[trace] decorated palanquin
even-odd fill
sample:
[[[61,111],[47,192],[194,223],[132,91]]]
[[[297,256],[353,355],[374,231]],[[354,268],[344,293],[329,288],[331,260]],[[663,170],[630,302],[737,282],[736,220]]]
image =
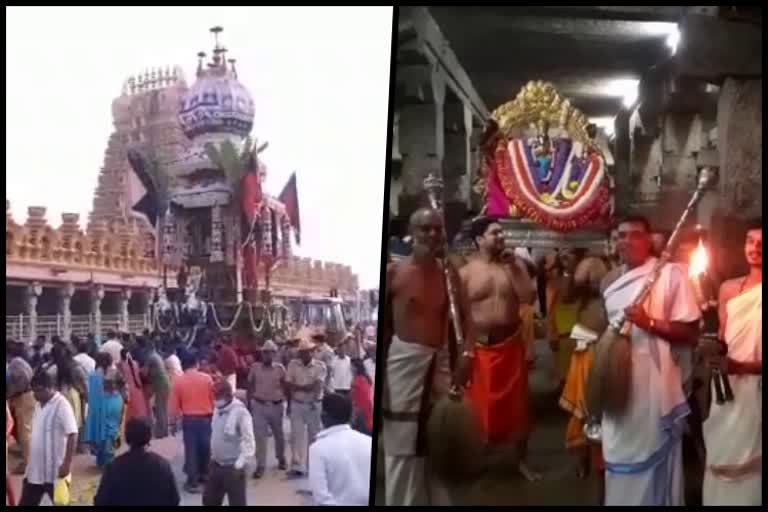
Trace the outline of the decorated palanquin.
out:
[[[555,231],[568,232],[608,222],[612,212],[612,181],[608,171],[605,158],[596,140],[597,128],[589,123],[585,115],[560,96],[552,84],[536,81],[525,85],[516,98],[494,110],[481,142],[482,166],[474,189],[484,198],[484,215],[496,218],[527,218]]]

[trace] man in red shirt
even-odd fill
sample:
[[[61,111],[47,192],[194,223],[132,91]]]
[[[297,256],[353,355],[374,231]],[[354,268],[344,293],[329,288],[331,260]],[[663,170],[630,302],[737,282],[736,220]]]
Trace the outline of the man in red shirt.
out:
[[[217,345],[217,355],[216,366],[224,377],[230,384],[231,388],[235,390],[237,389],[236,382],[236,373],[239,365],[238,364],[239,359],[237,354],[233,347],[233,341],[231,337],[225,335],[221,338],[221,342]]]
[[[197,354],[185,354],[182,363],[184,373],[174,380],[169,401],[169,408],[170,416],[176,418],[181,414],[182,418],[183,439],[185,458],[184,466],[188,479],[184,486],[185,491],[192,493],[197,493],[201,492],[199,485],[204,482],[210,459],[211,435],[211,425],[214,408],[213,380],[210,376],[198,370]]]

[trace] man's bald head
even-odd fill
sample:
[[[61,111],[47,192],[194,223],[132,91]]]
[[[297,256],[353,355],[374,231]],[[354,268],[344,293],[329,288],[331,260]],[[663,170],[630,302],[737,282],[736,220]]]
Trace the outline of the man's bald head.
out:
[[[436,222],[440,222],[442,225],[442,218],[440,214],[437,210],[426,207],[417,209],[410,217],[409,224],[411,228],[422,225],[425,223]]]
[[[413,247],[414,255],[421,256],[436,256],[443,247],[444,239],[444,228],[442,216],[438,211],[431,208],[420,208],[413,213],[410,218],[410,230],[413,241]]]

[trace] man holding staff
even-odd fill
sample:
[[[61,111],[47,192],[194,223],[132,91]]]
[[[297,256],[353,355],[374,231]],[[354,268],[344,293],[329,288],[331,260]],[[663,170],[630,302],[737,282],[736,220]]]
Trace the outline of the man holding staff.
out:
[[[688,278],[678,265],[668,264],[663,267],[648,298],[643,304],[633,305],[636,297],[651,274],[657,261],[652,255],[651,229],[645,217],[628,217],[618,224],[618,251],[623,265],[606,276],[603,295],[609,322],[614,323],[624,316],[632,325],[629,337],[631,357],[629,396],[626,408],[620,413],[604,412],[602,420],[602,438],[606,469],[605,505],[637,505],[666,506],[683,504],[683,485],[681,443],[684,421],[689,412],[674,348],[678,346],[689,347],[698,342],[700,311]]]
[[[424,208],[416,211],[410,218],[410,228],[413,239],[413,254],[387,267],[385,305],[385,378],[383,404],[383,433],[386,475],[386,505],[428,505],[448,502],[446,491],[436,477],[434,469],[429,467],[426,446],[426,426],[431,407],[439,397],[448,393],[451,384],[446,341],[449,334],[450,304],[440,257],[444,249],[444,226],[440,212]],[[467,340],[472,340],[468,309],[459,288],[458,299]],[[465,381],[472,348],[471,341],[459,358],[460,382]]]

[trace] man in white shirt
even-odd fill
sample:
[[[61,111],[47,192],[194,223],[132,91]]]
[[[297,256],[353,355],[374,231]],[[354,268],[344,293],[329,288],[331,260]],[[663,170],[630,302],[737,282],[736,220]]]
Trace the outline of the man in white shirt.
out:
[[[124,347],[122,343],[118,339],[117,333],[111,331],[107,333],[108,340],[101,346],[100,351],[109,353],[112,358],[113,365],[117,365],[122,359],[121,355]]]
[[[375,390],[376,359],[376,348],[377,346],[375,341],[366,340],[364,343],[364,348],[366,355],[363,361],[366,371],[371,379],[373,385]]]
[[[330,360],[331,383],[334,392],[348,397],[350,392],[353,378],[351,366],[351,359],[346,353],[343,344],[336,347],[334,357]]]
[[[94,359],[88,355],[88,344],[79,340],[76,344],[76,349],[78,350],[78,354],[74,356],[74,360],[85,370],[87,376],[91,374],[91,373],[95,371],[96,364]]]
[[[247,408],[242,402],[234,397],[234,391],[228,381],[220,380],[214,385],[215,409],[212,423],[211,446],[211,464],[209,477],[203,495],[203,506],[222,506],[225,495],[229,506],[246,506],[246,477],[245,464],[255,455],[255,442],[252,417]]]
[[[36,407],[33,419],[29,461],[27,465],[19,506],[38,506],[46,493],[52,501],[55,480],[71,475],[71,466],[76,447],[78,430],[74,413],[70,404],[64,396],[56,391],[52,377],[46,372],[39,372],[32,380],[31,385],[35,398],[39,403]]]
[[[322,403],[322,421],[325,429],[320,432],[309,450],[309,483],[315,506],[365,506],[369,505],[370,467],[372,443],[370,437],[352,430],[349,424],[352,412],[351,402],[345,397],[338,394],[331,394],[324,397]]]

